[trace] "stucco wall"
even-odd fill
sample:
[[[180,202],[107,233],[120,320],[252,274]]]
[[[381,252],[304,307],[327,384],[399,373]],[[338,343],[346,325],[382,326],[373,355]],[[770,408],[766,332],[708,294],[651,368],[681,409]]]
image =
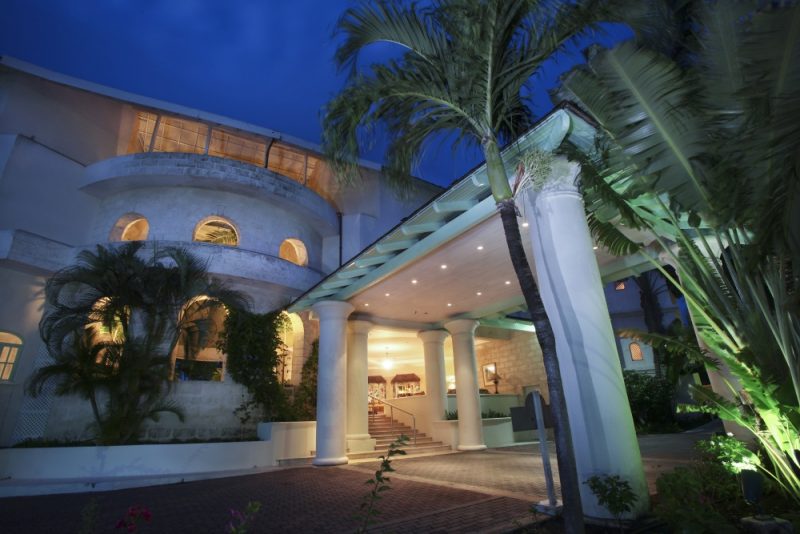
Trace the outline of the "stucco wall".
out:
[[[509,340],[492,340],[477,346],[476,351],[479,374],[485,364],[496,363],[497,373],[501,378],[497,388],[500,393],[521,395],[526,387],[532,386],[541,390],[544,397],[548,398],[546,377],[542,361],[541,350],[533,333],[518,331],[513,331]],[[479,386],[494,393],[494,385],[484,385],[483,376],[479,376]]]

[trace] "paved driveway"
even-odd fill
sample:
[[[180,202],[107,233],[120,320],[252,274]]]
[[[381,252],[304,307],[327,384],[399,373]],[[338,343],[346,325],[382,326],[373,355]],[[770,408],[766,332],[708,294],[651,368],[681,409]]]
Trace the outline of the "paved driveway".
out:
[[[0,533],[69,533],[81,531],[81,511],[93,498],[98,506],[96,532],[115,532],[114,525],[131,505],[144,505],[152,511],[153,520],[138,532],[189,533],[224,533],[231,508],[243,509],[249,501],[260,501],[263,506],[250,532],[353,532],[360,523],[356,517],[368,488],[364,483],[377,466],[377,462],[367,461],[341,467],[325,468],[302,467],[277,470],[260,474],[170,485],[105,492],[0,499]],[[384,493],[378,507],[382,513],[373,530],[380,532],[502,532],[530,519],[529,504],[547,498],[537,445],[524,445],[494,450],[399,459],[392,464],[398,471],[392,475],[393,490]],[[639,438],[650,487],[658,474],[690,459],[693,442],[707,436],[709,431],[688,434],[656,435]]]

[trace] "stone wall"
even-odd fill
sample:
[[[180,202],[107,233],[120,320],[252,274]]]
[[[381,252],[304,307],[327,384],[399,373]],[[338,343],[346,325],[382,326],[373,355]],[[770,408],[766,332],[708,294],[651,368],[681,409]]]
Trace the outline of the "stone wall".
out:
[[[232,381],[221,382],[204,381],[175,382],[168,399],[183,407],[186,418],[182,423],[174,414],[163,413],[158,422],[147,422],[141,440],[164,442],[175,440],[241,439],[254,436],[258,418],[257,414],[243,427],[233,412],[247,397],[246,388]],[[53,403],[44,437],[48,439],[83,440],[91,438],[92,434],[89,428],[93,419],[88,401],[74,396],[60,398]]]
[[[538,388],[546,399],[548,398],[546,377],[542,361],[541,350],[533,333],[518,331],[514,331],[509,340],[493,340],[481,344],[476,347],[480,387],[494,393],[494,384],[484,385],[482,373],[482,367],[487,364],[495,363],[497,367],[497,373],[501,378],[498,387],[499,393],[521,395],[525,387],[532,386]]]

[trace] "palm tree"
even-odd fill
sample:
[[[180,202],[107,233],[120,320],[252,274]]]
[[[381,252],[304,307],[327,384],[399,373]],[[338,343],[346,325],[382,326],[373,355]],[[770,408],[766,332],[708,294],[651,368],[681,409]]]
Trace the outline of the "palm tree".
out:
[[[147,418],[156,420],[161,412],[174,412],[182,418],[181,410],[167,400],[172,354],[179,340],[192,338],[185,333],[195,327],[189,314],[179,313],[186,303],[203,294],[209,298],[202,301],[203,306],[244,306],[244,299],[240,294],[209,278],[205,263],[180,248],[158,249],[154,243],[152,254],[145,256],[142,242],[133,242],[114,248],[97,247],[95,251],[84,251],[79,254],[77,264],[59,271],[48,280],[45,289],[47,308],[40,324],[40,333],[54,362],[37,370],[28,385],[31,394],[37,395],[48,381],[55,381],[57,395],[78,394],[90,401],[98,433],[97,438],[100,443],[128,443],[137,438],[141,426]]]
[[[544,62],[587,27],[587,21],[596,20],[601,2],[561,5],[546,1],[461,0],[435,1],[430,9],[386,0],[348,9],[338,23],[338,31],[346,36],[335,56],[340,68],[351,68],[351,76],[345,88],[328,104],[323,120],[323,147],[338,177],[346,181],[357,178],[355,164],[361,149],[359,141],[360,129],[380,123],[387,127],[389,138],[385,175],[401,190],[409,185],[410,168],[434,135],[457,133],[457,141],[479,145],[485,158],[489,184],[502,220],[510,256],[541,346],[552,408],[565,515],[570,532],[582,530],[582,512],[578,482],[553,332],[523,248],[514,197],[500,152],[501,147],[515,139],[532,125],[532,116],[522,92]],[[370,66],[368,73],[359,72],[357,64],[360,51],[376,41],[400,46],[403,56]]]
[[[598,167],[584,161],[584,177],[597,199],[594,212],[598,236],[611,237],[614,250],[637,248],[609,230],[607,223],[619,217],[631,225],[651,229],[678,269],[680,280],[661,270],[685,294],[701,339],[740,382],[727,399],[697,389],[697,393],[716,406],[720,415],[750,429],[773,463],[769,474],[800,503],[800,421],[797,410],[800,405],[800,193],[800,62],[800,7],[796,3],[684,1],[683,19],[695,34],[682,48],[656,46],[671,41],[671,34],[646,25],[635,40],[592,55],[586,67],[571,74],[564,83],[568,92],[594,118],[605,137],[595,156]],[[737,403],[746,404],[750,410],[740,410]]]

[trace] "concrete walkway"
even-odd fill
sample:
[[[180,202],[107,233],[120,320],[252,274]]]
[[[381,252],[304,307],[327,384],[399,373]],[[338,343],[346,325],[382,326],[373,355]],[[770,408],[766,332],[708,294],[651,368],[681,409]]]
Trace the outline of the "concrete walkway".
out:
[[[361,502],[369,489],[365,483],[378,464],[371,460],[333,468],[296,467],[252,475],[161,486],[104,492],[0,499],[0,533],[79,532],[81,528],[81,512],[93,498],[97,504],[96,532],[111,532],[130,506],[146,506],[152,513],[152,522],[140,528],[139,532],[188,533],[222,533],[230,518],[230,508],[243,510],[249,501],[261,501],[262,508],[249,532],[353,532],[360,524],[358,517]],[[393,463],[392,490],[384,493],[377,506],[381,513],[372,530],[376,532],[504,532],[531,520],[530,504],[545,499],[546,493],[538,447],[532,444],[479,452],[459,453],[399,459]],[[639,438],[650,488],[658,474],[690,459],[693,442],[708,436],[708,431],[687,434],[657,435]]]

